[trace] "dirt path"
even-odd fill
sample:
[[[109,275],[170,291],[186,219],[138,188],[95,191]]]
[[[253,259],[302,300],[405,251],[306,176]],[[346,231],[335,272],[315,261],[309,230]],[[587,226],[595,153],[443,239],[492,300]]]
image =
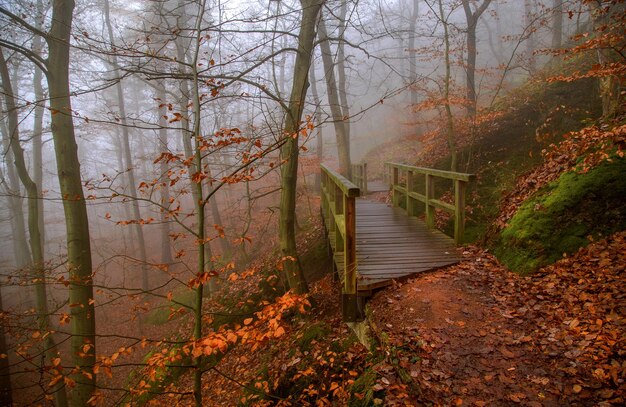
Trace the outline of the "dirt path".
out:
[[[617,235],[608,243],[600,243],[532,278],[521,278],[500,267],[493,257],[477,249],[469,249],[463,253],[464,261],[458,265],[419,277],[379,293],[372,299],[372,319],[380,336],[385,339],[390,362],[395,367],[385,381],[407,384],[413,391],[407,404],[462,405],[482,406],[519,404],[532,406],[581,405],[623,405],[626,394],[626,319],[626,277],[624,273],[624,235]]]

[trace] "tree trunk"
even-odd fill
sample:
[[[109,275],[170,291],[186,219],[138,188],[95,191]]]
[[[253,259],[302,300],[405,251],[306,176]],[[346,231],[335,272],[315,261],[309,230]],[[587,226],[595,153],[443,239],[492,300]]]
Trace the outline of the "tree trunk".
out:
[[[158,123],[159,121],[158,139],[159,153],[169,152],[167,128],[167,108],[165,105],[166,94],[165,89],[165,83],[161,81],[157,86],[157,98],[162,107],[158,108],[159,116]],[[161,263],[168,264],[173,262],[171,251],[169,233],[170,235],[170,221],[167,211],[161,210],[160,228],[161,240]],[[169,208],[170,194],[169,188],[168,165],[167,160],[162,159],[160,162],[160,175],[162,180],[161,193],[161,201],[163,205]]]
[[[8,356],[7,357],[0,358],[0,407],[8,407],[13,405],[12,395],[11,374]],[[5,330],[4,325],[0,325],[0,354],[8,355],[8,349],[5,334]],[[0,313],[4,312],[2,297],[2,290],[0,286]]]
[[[34,276],[30,277],[34,280],[38,327],[43,335],[47,334],[44,343],[45,353],[49,364],[57,355],[56,344],[49,330],[48,307],[44,267],[44,256],[40,228],[39,210],[38,203],[40,196],[37,185],[31,178],[27,168],[24,156],[24,152],[19,139],[19,122],[12,85],[7,64],[4,58],[2,49],[0,46],[0,72],[8,114],[10,142],[18,175],[27,193],[28,207],[28,225],[30,246],[32,255],[32,267]],[[64,384],[59,383],[51,389],[57,406],[67,406],[67,399]]]
[[[534,51],[536,48],[535,41],[534,30],[528,28],[532,23],[532,17],[534,6],[533,8],[532,0],[525,0],[524,3],[525,16],[524,17],[525,22],[525,26],[529,33],[526,39],[526,55],[528,59],[528,69],[531,76],[535,73],[536,69],[536,61],[534,55]]]
[[[34,110],[33,131],[32,143],[33,153],[33,180],[38,188],[39,198],[37,201],[39,214],[38,216],[42,250],[45,249],[45,230],[44,226],[45,222],[44,213],[43,178],[43,119],[45,107],[43,85],[42,87],[43,73],[38,67],[35,67],[33,82],[35,98],[37,103]],[[43,42],[41,37],[36,35],[33,40],[33,51],[39,55],[43,54],[42,53]],[[37,15],[42,17],[45,13],[42,0],[37,0]],[[35,27],[40,30],[42,29],[42,18],[35,18]]]
[[[72,365],[77,367],[77,371],[72,377],[76,384],[71,393],[71,404],[75,406],[85,406],[95,390],[96,379],[93,370],[95,362],[95,311],[93,303],[92,266],[89,225],[80,172],[80,166],[72,116],[69,81],[70,35],[75,4],[73,0],[54,0],[53,5],[50,35],[46,38],[49,50],[47,63],[51,116],[51,125],[55,149],[58,176],[66,223],[69,281],[69,303],[71,307],[71,350],[73,357]]]
[[[342,116],[346,142],[346,147],[349,161],[351,157],[351,138],[350,113],[347,94],[346,65],[345,67],[346,60],[344,39],[346,28],[347,6],[347,0],[343,0],[341,3],[339,19],[339,39],[337,51],[338,92],[340,100]],[[348,173],[351,178],[351,165],[349,165]]]
[[[296,247],[295,230],[295,213],[298,163],[300,123],[304,107],[308,85],[308,73],[311,63],[317,18],[324,0],[300,0],[302,11],[300,30],[298,38],[298,47],[293,74],[292,88],[285,123],[284,133],[285,141],[281,148],[281,159],[285,161],[281,167],[281,193],[279,227],[279,237],[285,275],[290,288],[296,293],[300,294],[308,292],[308,287],[300,266]]]
[[[622,97],[620,89],[620,79],[615,75],[606,75],[598,78],[599,84],[599,91],[602,102],[602,117],[605,119],[610,119],[614,117],[622,103]],[[626,5],[622,4],[614,4],[607,6],[609,8],[603,8],[596,2],[590,2],[589,5],[593,27],[596,35],[600,35],[607,30],[607,25],[610,26],[611,20],[617,16],[624,16]],[[597,55],[598,65],[603,66],[614,61],[614,50],[607,48],[597,48]]]
[[[450,171],[457,171],[457,153],[453,118],[449,99],[451,75],[450,52],[449,32],[448,27],[448,22],[444,14],[442,0],[439,0],[439,8],[441,20],[444,28],[445,61],[445,67],[446,71],[445,76],[444,91],[444,95],[446,118],[446,131],[448,147],[449,149],[451,158]]]
[[[552,17],[553,15],[552,38],[551,47],[554,49],[560,49],[562,46],[563,22],[563,0],[553,0]]]
[[[409,83],[411,83],[413,87],[416,86],[417,76],[417,50],[415,49],[416,27],[417,19],[419,16],[419,0],[413,0],[413,8],[409,24],[408,52],[409,56]],[[414,88],[410,88],[410,102],[412,106],[417,105],[418,101],[417,92]]]
[[[344,118],[342,114],[341,107],[337,93],[338,90],[334,73],[334,66],[327,31],[324,21],[320,19],[318,37],[320,41],[320,45],[326,81],[328,98],[335,131],[339,162],[339,172],[350,180],[351,176],[351,163],[349,154],[349,150]]]
[[[30,264],[32,260],[30,250],[28,246],[23,208],[22,194],[18,176],[13,164],[13,153],[11,148],[10,133],[5,123],[0,123],[0,129],[2,136],[3,153],[5,157],[7,176],[7,194],[10,216],[11,233],[15,263],[17,269],[23,268]]]
[[[467,36],[466,40],[467,48],[466,86],[467,94],[467,116],[472,119],[476,116],[477,100],[475,84],[475,75],[477,51],[476,44],[476,28],[480,17],[487,8],[491,2],[491,0],[484,0],[478,8],[473,13],[471,9],[469,0],[462,0],[467,24]]]
[[[316,154],[320,165],[323,161],[323,141],[322,126],[320,108],[320,99],[317,90],[317,83],[314,64],[311,62],[310,72],[309,70],[312,97],[315,107],[314,115],[316,134],[316,139],[317,143],[316,148]],[[321,191],[321,174],[318,169],[315,180],[315,186],[317,191]]]
[[[118,105],[122,135],[122,142],[125,166],[129,187],[129,193],[132,199],[132,205],[133,219],[137,221],[141,220],[141,213],[137,196],[137,184],[135,179],[134,170],[129,137],[129,131],[126,114],[125,100],[119,72],[120,70],[116,54],[112,52],[111,61],[115,83],[115,87]],[[149,282],[147,266],[147,258],[145,242],[142,227],[140,223],[135,223],[134,226],[138,245],[141,264],[142,280],[141,288],[145,293],[149,288]],[[110,19],[109,0],[104,0],[104,16],[110,43],[112,47],[115,47],[112,25]]]

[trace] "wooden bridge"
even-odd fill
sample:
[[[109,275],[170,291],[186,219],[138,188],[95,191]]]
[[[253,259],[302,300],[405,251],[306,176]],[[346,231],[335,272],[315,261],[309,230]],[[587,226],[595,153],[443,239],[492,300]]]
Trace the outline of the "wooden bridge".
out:
[[[406,278],[417,273],[453,264],[459,261],[454,245],[461,243],[464,232],[465,191],[467,183],[473,179],[473,175],[391,163],[385,163],[387,174],[384,182],[367,183],[367,166],[363,164],[353,166],[352,182],[325,166],[321,165],[322,212],[327,236],[335,267],[343,286],[342,301],[344,320],[350,322],[361,320],[364,316],[363,309],[364,299],[371,295],[374,290],[391,284],[394,279]],[[435,229],[434,224],[436,208],[451,212],[455,220],[454,239]],[[435,179],[442,179],[454,186],[454,205],[435,198]],[[385,191],[392,190],[392,205],[367,199],[367,193]],[[416,217],[420,203],[424,206],[425,222]],[[416,191],[421,186],[422,192]]]

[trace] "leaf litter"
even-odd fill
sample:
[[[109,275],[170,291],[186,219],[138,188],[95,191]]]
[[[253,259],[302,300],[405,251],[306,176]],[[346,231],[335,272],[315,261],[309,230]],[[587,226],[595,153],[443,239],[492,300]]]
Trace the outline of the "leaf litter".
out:
[[[554,405],[623,405],[626,401],[626,305],[626,233],[622,232],[592,244],[528,277],[522,277],[503,268],[493,255],[478,247],[468,246],[463,249],[463,259],[459,264],[417,277],[376,294],[371,302],[374,332],[381,341],[389,369],[387,377],[391,384],[402,383],[408,390],[400,399],[386,398],[385,403],[391,405],[471,405],[475,406],[520,404],[531,406]]]

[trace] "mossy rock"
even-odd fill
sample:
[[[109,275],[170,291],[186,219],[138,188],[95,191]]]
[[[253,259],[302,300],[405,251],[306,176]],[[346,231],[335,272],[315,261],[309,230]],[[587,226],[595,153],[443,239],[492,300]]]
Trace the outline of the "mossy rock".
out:
[[[586,173],[571,172],[565,173],[556,181],[543,188],[521,206],[497,239],[494,249],[496,256],[511,270],[525,274],[530,273],[561,258],[565,254],[570,254],[589,243],[589,237],[595,238],[626,229],[626,207],[624,199],[626,195],[626,159],[615,158],[610,162],[606,162]]]

